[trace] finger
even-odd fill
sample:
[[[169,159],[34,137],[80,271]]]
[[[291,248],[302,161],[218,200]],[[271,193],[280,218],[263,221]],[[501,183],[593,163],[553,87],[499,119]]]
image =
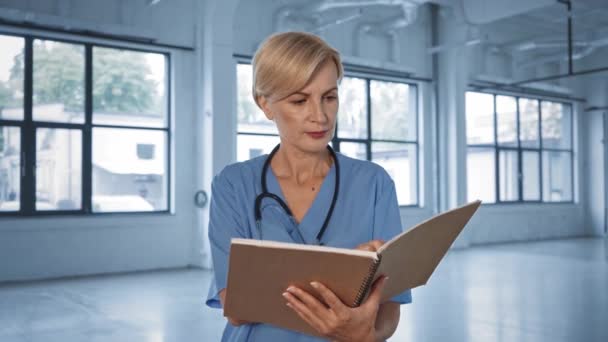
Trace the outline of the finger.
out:
[[[356,247],[357,250],[373,251],[377,251],[385,242],[382,240],[378,239],[376,240],[372,240],[365,243],[361,244]]]
[[[337,312],[343,310],[347,308],[345,304],[328,288],[324,285],[318,282],[311,282],[311,286],[321,295],[327,305],[333,310]]]
[[[373,285],[369,296],[364,305],[369,306],[378,307],[380,304],[381,299],[383,291],[384,288],[388,279],[388,277],[386,276],[382,276],[376,280]]]
[[[288,292],[283,293],[284,298],[288,301],[287,306],[293,310],[303,319],[310,325],[314,328],[320,331],[324,328],[324,320],[319,317],[312,312],[307,306],[296,297]]]
[[[234,319],[229,317],[227,317],[228,320],[230,324],[234,326],[238,326],[251,323],[251,322],[243,320]]]
[[[294,286],[290,286],[287,290],[288,293],[292,295],[298,299],[303,303],[311,310],[315,312],[315,314],[320,315],[326,316],[328,313],[327,307],[313,296],[307,292],[299,288]]]
[[[372,246],[372,247],[374,251],[377,251],[385,242],[382,240],[373,240],[368,243]]]
[[[358,245],[355,249],[359,250],[368,251],[374,251],[373,246],[372,247],[369,243],[366,243]]]

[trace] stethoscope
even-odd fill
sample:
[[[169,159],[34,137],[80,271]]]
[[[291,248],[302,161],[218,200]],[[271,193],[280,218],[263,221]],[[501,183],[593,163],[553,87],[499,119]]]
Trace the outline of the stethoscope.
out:
[[[280,146],[279,143],[271,152],[268,156],[262,168],[261,180],[262,192],[256,197],[255,202],[254,211],[256,226],[261,239],[263,239],[263,235],[261,225],[262,216],[261,209],[261,203],[264,198],[270,198],[279,204],[293,222],[295,222],[293,215],[287,204],[278,196],[275,194],[268,192],[266,179],[266,175],[272,159]],[[333,149],[328,144],[327,148],[334,160],[335,166],[335,187],[331,203],[329,209],[322,226],[316,238],[318,243],[323,246],[321,239],[329,223],[335,206],[339,191],[340,178],[340,172],[338,159]]]

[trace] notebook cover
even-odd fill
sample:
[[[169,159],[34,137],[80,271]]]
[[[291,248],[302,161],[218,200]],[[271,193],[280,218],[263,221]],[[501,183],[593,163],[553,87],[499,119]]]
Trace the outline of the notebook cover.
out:
[[[388,299],[406,290],[426,284],[428,280],[448,250],[480,205],[479,200],[437,215],[417,225],[389,241],[378,251],[381,256],[382,261],[374,278],[378,278],[382,273],[389,276],[383,295],[383,299]]]
[[[286,301],[281,295],[289,285],[295,285],[314,295],[316,291],[308,284],[312,281],[320,281],[333,290],[344,303],[354,306],[365,299],[373,282],[382,274],[388,275],[389,279],[383,292],[383,299],[386,300],[406,290],[425,284],[453,243],[480,205],[481,201],[475,201],[461,207],[437,215],[417,225],[389,241],[378,251],[381,261],[376,272],[370,274],[376,267],[377,256],[372,252],[364,256],[346,254],[349,250],[344,249],[328,248],[323,252],[318,251],[326,247],[291,244],[292,248],[285,248],[264,246],[265,241],[243,244],[234,239],[231,247],[226,302],[223,315],[238,319],[255,322],[262,322],[316,336],[317,332],[285,305]]]
[[[266,323],[312,335],[318,335],[316,331],[286,306],[286,301],[282,294],[291,285],[295,285],[312,294],[317,293],[310,285],[310,281],[318,281],[329,287],[344,302],[354,306],[356,299],[360,292],[365,290],[362,286],[369,274],[377,254],[368,251],[366,256],[342,254],[337,250],[321,252],[314,250],[293,249],[276,247],[265,247],[261,245],[252,245],[240,244],[234,239],[231,245],[228,280],[224,315],[241,320]],[[306,247],[302,245],[295,245],[299,248]],[[314,246],[317,250],[324,247]]]

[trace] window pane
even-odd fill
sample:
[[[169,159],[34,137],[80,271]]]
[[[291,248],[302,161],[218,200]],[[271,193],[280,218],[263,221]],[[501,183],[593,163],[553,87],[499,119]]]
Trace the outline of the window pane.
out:
[[[94,128],[92,146],[93,151],[92,204],[94,212],[125,212],[162,211],[168,209],[167,196],[168,175],[167,170],[167,135],[165,131],[129,129],[103,128]]]
[[[370,84],[372,131],[372,137],[375,139],[390,139],[415,141],[417,136],[417,130],[415,96],[415,87],[411,87],[406,84],[371,80]]]
[[[15,120],[23,120],[24,66],[24,39],[19,37],[15,37],[0,35],[0,72],[0,119]]]
[[[519,98],[520,122],[520,135],[519,133],[521,147],[531,147],[535,148],[539,147],[539,105],[538,100],[533,99]]]
[[[33,119],[39,121],[45,121],[79,123],[84,123],[84,46],[45,40],[34,40],[33,47]]]
[[[543,151],[543,200],[547,202],[572,201],[572,156],[570,152]]]
[[[21,177],[20,146],[20,129],[17,127],[0,126],[0,211],[16,211],[20,210],[20,181]]]
[[[499,153],[499,185],[500,201],[515,201],[519,200],[518,181],[518,155],[517,151],[509,151],[501,150]]]
[[[367,160],[367,152],[366,144],[362,143],[350,142],[340,142],[340,153],[352,158],[363,160]]]
[[[540,181],[539,177],[540,173],[540,153],[531,151],[522,151],[522,156],[523,196],[523,200],[536,201],[540,201]]]
[[[367,138],[367,106],[366,83],[364,79],[348,77],[344,77],[339,87],[339,99],[340,103],[338,117],[338,137],[343,138]]]
[[[262,133],[271,134],[278,134],[275,123],[267,118],[261,109],[257,105],[253,99],[252,94],[252,66],[248,64],[237,64],[237,102],[238,132]]]
[[[494,102],[493,95],[489,94],[473,92],[466,92],[466,118],[467,140],[467,144],[494,144]]]
[[[113,125],[155,127],[167,127],[167,85],[166,72],[167,68],[165,56],[161,54],[140,52],[108,48],[94,47],[93,52],[93,123]]]
[[[504,146],[517,147],[517,105],[516,98],[508,96],[497,96],[496,99],[497,121],[497,136],[498,144]]]
[[[81,210],[82,186],[82,131],[70,129],[39,128],[36,132],[36,210]]]
[[[572,140],[571,136],[572,130],[572,122],[571,107],[572,106],[554,102],[542,101],[541,105],[542,121],[541,119],[542,129],[542,139],[543,147],[549,148],[572,149]]]
[[[481,200],[485,203],[494,203],[496,200],[495,186],[496,182],[495,161],[495,150],[492,148],[468,148],[467,159],[467,195],[468,201]]]
[[[280,142],[279,136],[263,136],[255,135],[237,134],[237,161],[243,161],[251,159],[263,154],[267,154],[271,152],[274,147]]]
[[[417,156],[416,145],[412,144],[386,143],[372,143],[372,161],[383,167],[389,174],[395,183],[398,201],[399,205],[414,205],[418,204],[417,174]]]

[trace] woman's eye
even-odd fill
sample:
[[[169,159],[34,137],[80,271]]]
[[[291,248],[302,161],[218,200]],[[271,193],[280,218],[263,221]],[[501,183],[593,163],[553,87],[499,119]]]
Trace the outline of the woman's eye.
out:
[[[329,101],[333,101],[337,99],[337,96],[333,95],[327,95],[329,96],[325,96],[325,99]]]
[[[300,99],[302,100],[297,100],[291,102],[296,105],[301,105],[305,103],[307,101],[304,99]]]

